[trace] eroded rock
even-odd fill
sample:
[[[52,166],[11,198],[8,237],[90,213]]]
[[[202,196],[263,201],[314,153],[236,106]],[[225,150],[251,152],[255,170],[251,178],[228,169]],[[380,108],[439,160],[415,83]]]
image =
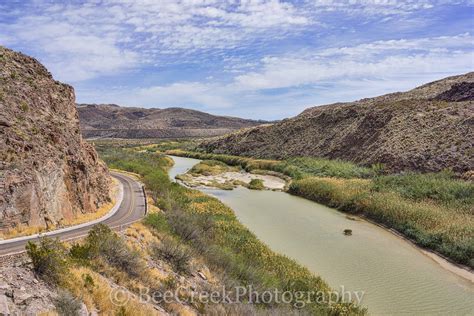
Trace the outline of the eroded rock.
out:
[[[10,314],[10,310],[8,304],[8,300],[6,296],[2,294],[0,294],[0,316],[9,316]]]
[[[32,58],[0,46],[0,91],[2,96],[0,103],[0,162],[0,231],[17,225],[46,227],[59,224],[63,221],[72,219],[79,213],[93,212],[102,204],[109,201],[109,175],[105,164],[99,160],[94,148],[83,140],[80,133],[78,115],[75,104],[74,88],[54,80],[49,72],[38,62]]]

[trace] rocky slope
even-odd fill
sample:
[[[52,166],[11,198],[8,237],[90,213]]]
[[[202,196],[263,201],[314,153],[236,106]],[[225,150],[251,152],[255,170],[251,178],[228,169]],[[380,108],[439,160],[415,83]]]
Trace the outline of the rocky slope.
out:
[[[93,147],[82,140],[79,125],[78,114],[74,103],[75,97],[73,88],[54,80],[46,68],[34,59],[0,46],[0,231],[20,224],[32,226],[43,226],[54,225],[73,218],[80,212],[94,212],[100,205],[109,200],[109,176],[106,166],[99,159]]]
[[[403,170],[434,171],[450,168],[457,172],[462,173],[474,169],[474,72],[463,75],[451,77],[424,85],[404,93],[395,93],[348,103],[340,103],[309,108],[296,117],[274,124],[252,128],[203,143],[200,147],[208,152],[250,156],[261,158],[285,158],[293,156],[309,156],[348,160],[364,165],[382,163],[390,171],[398,172]]]
[[[217,116],[202,112],[183,108],[149,109],[130,107],[122,107],[112,104],[78,104],[78,108],[81,124],[82,133],[87,138],[105,137],[116,138],[172,138],[213,136],[222,135],[243,128],[258,125],[264,123],[261,121],[257,121],[231,117]]]

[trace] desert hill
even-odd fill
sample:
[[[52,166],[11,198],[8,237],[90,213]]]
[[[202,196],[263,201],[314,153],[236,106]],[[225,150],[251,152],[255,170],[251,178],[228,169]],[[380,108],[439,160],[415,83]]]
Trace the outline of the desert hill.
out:
[[[461,174],[474,168],[474,71],[463,75],[451,77],[429,83],[406,92],[394,93],[347,103],[339,103],[309,108],[296,117],[284,120],[275,124],[251,128],[202,143],[201,149],[211,152],[250,156],[261,158],[285,158],[295,156],[311,156],[352,161],[362,165],[383,164],[388,170],[396,172],[406,170],[425,171],[439,171],[448,167]]]
[[[182,108],[167,108],[163,109],[153,108],[148,109],[133,107],[122,107],[112,104],[77,104],[80,117],[82,133],[88,138],[102,138],[106,137],[115,138],[169,138],[215,136],[225,134],[242,128],[254,126],[265,123],[261,121],[249,120],[233,117],[217,116],[194,110]]]

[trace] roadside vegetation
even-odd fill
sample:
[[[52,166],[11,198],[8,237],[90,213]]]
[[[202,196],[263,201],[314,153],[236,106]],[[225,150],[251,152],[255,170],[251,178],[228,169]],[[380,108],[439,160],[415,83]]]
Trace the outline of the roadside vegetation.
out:
[[[433,250],[456,262],[474,268],[474,184],[470,181],[458,179],[449,171],[421,174],[411,172],[402,174],[385,174],[383,165],[375,165],[369,168],[358,166],[349,162],[304,157],[287,159],[283,161],[258,159],[236,156],[187,151],[180,149],[166,151],[168,154],[193,158],[218,160],[232,166],[240,166],[248,171],[269,171],[278,172],[293,178],[287,192],[339,209],[345,212],[362,216],[396,230],[420,246]]]
[[[56,312],[60,315],[78,315],[82,302],[87,306],[88,310],[121,315],[153,315],[157,313],[150,305],[139,302],[136,296],[124,290],[124,295],[130,295],[130,300],[121,306],[115,305],[110,298],[114,290],[114,283],[129,288],[133,291],[138,289],[137,285],[146,286],[158,285],[158,281],[150,279],[150,272],[142,269],[144,264],[142,256],[115,233],[110,230],[106,225],[99,224],[92,229],[86,239],[82,242],[72,244],[66,244],[54,239],[44,237],[37,243],[29,242],[26,247],[28,256],[32,259],[33,268],[37,276],[58,289],[59,295],[55,300]]]
[[[188,265],[187,251],[200,254],[212,271],[219,271],[227,287],[238,285],[251,285],[256,289],[262,291],[275,288],[284,291],[310,291],[327,293],[331,290],[325,282],[291,259],[273,252],[256,238],[249,230],[238,221],[232,210],[216,199],[198,191],[186,188],[169,180],[165,175],[169,166],[165,156],[155,153],[114,148],[97,147],[101,157],[112,167],[140,174],[152,196],[156,197],[157,205],[163,212],[148,215],[144,222],[158,236],[169,234],[180,243],[168,240],[152,249],[155,257],[169,260],[177,270],[186,273]],[[328,304],[318,302],[318,297],[313,295],[304,310],[313,314],[363,314],[366,312],[351,304],[346,303]],[[274,308],[276,307],[264,304],[258,308]],[[149,176],[155,174],[154,179]]]
[[[218,315],[253,315],[259,313],[281,315],[312,314],[319,315],[364,315],[367,311],[350,303],[340,301],[328,303],[322,296],[330,297],[332,291],[324,281],[291,259],[273,252],[238,221],[232,210],[216,199],[198,191],[186,188],[170,180],[167,175],[170,159],[160,154],[129,148],[98,147],[102,158],[113,168],[137,174],[146,185],[150,199],[149,213],[142,222],[133,224],[119,235],[103,224],[96,225],[83,240],[72,243],[62,243],[55,239],[43,238],[37,243],[28,243],[27,250],[37,276],[57,288],[60,294],[54,302],[58,314],[74,315],[79,312],[80,303],[84,303],[89,310],[116,315],[155,315],[163,311],[177,315],[201,314]],[[243,298],[243,304],[207,304],[197,301],[186,304],[181,303],[197,293],[222,290],[222,285],[229,291],[235,291],[235,286],[249,286],[259,293],[274,290],[309,293],[301,306],[301,297],[294,293],[292,302],[277,302],[246,304],[248,297]],[[150,289],[152,296],[179,289],[179,298],[170,302],[151,303],[139,301],[138,296],[142,289]],[[110,298],[120,296],[125,303],[117,306]]]

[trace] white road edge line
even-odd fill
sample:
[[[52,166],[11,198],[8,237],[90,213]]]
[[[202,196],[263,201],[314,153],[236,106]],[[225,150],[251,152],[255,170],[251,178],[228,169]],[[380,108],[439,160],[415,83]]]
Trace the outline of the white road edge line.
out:
[[[25,236],[8,239],[4,240],[0,240],[0,245],[2,245],[22,241],[30,240],[45,236],[49,236],[63,233],[86,227],[91,226],[104,221],[113,216],[117,212],[121,205],[123,200],[124,194],[124,189],[123,185],[119,180],[119,190],[116,203],[115,204],[109,213],[102,217],[98,219],[88,222],[64,228],[43,233],[41,233]]]

